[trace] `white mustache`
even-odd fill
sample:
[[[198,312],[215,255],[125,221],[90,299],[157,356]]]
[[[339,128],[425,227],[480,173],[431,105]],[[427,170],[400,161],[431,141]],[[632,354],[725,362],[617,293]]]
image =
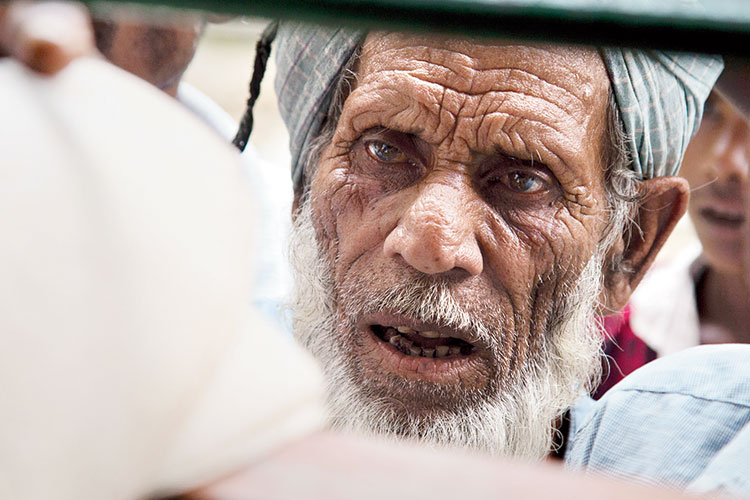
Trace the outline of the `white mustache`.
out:
[[[390,286],[384,291],[362,293],[366,288],[360,283],[346,287],[341,294],[344,299],[344,312],[349,327],[353,328],[361,317],[385,311],[393,314],[406,316],[425,323],[434,323],[449,329],[466,333],[467,341],[491,350],[498,348],[499,331],[505,322],[498,318],[490,324],[466,310],[453,296],[450,284],[440,280],[406,278],[403,282]]]

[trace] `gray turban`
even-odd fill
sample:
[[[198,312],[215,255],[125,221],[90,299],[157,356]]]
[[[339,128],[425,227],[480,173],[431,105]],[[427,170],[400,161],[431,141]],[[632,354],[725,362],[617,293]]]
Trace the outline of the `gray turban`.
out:
[[[642,179],[676,174],[689,141],[700,123],[704,102],[724,66],[720,57],[683,53],[617,48],[601,48],[601,53],[609,74],[616,102],[620,110],[633,171]],[[319,132],[343,67],[364,39],[366,32],[342,28],[336,29],[303,24],[287,24],[280,27],[275,50],[277,66],[276,88],[280,111],[289,131],[292,160],[292,176],[296,190],[301,189],[303,152]]]

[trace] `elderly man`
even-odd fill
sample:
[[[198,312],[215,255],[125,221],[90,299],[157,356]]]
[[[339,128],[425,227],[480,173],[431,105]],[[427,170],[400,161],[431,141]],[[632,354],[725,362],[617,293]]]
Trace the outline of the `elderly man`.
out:
[[[379,498],[399,496],[495,498],[500,487],[505,498],[546,498],[552,495],[622,499],[641,496],[679,500],[682,495],[599,480],[587,480],[549,467],[532,467],[466,456],[438,455],[417,447],[395,446],[318,433],[320,381],[312,361],[245,308],[251,227],[247,193],[233,152],[180,107],[141,82],[100,61],[85,56],[93,51],[82,12],[69,4],[47,4],[8,16],[17,33],[6,37],[5,11],[0,6],[0,49],[10,40],[11,53],[41,74],[29,72],[13,61],[0,58],[0,79],[5,90],[0,99],[9,112],[1,122],[4,155],[1,205],[8,216],[0,219],[6,242],[0,246],[3,267],[0,350],[4,424],[0,429],[0,497],[5,498],[152,498],[202,487],[184,498]],[[466,482],[445,485],[431,479],[458,471]],[[371,474],[374,468],[386,472],[410,471],[383,482]]]
[[[7,284],[3,332],[6,342],[4,372],[6,426],[0,491],[13,498],[66,498],[87,498],[116,490],[116,497],[148,496],[155,483],[168,490],[230,474],[242,457],[258,456],[291,431],[302,432],[318,419],[294,419],[296,427],[278,414],[307,409],[315,416],[316,375],[304,358],[264,330],[258,317],[239,337],[248,341],[229,349],[223,363],[215,364],[212,357],[237,330],[233,325],[242,304],[244,273],[226,272],[247,266],[240,242],[247,241],[248,231],[228,231],[233,225],[244,226],[246,210],[236,210],[240,198],[233,158],[173,104],[99,63],[83,60],[57,77],[32,75],[8,63],[2,66],[8,109],[27,108],[6,121],[7,195],[1,198],[14,216],[4,221],[9,244],[4,245]],[[387,447],[329,436],[307,438],[250,465],[247,471],[201,489],[189,498],[288,497],[336,497],[380,498],[397,494],[451,498],[462,495],[477,498],[543,498],[557,496],[632,498],[681,498],[677,495],[562,474],[547,467],[504,466],[477,458],[431,454],[416,448]],[[53,74],[79,53],[90,53],[90,42],[79,36],[77,20],[53,16],[62,28],[47,35],[34,29],[40,25],[22,20],[10,53],[45,75]],[[746,463],[740,455],[748,448],[736,440],[701,479],[701,492],[716,479],[741,485],[723,466]],[[738,370],[726,370],[711,357],[706,373],[706,359],[690,359],[687,366],[703,380],[737,380]],[[122,122],[81,119],[112,110],[100,103],[114,92],[119,96],[115,106]],[[27,182],[72,160],[78,159],[52,182]],[[216,264],[175,273],[182,264],[196,260],[213,260]],[[165,307],[201,296],[201,308]],[[433,479],[458,472],[464,481],[444,483]],[[146,108],[154,117],[145,129],[138,116]],[[189,399],[202,404],[185,406],[185,388],[196,382]],[[50,147],[30,148],[29,137],[40,138]],[[391,479],[382,482],[371,473],[375,467]],[[175,131],[162,138],[147,127]],[[100,213],[116,213],[103,228]],[[188,136],[192,139],[184,149],[172,145]],[[86,193],[113,195],[80,197],[82,179]],[[218,199],[204,196],[218,188],[224,192]],[[266,353],[251,364],[244,361],[258,352]],[[739,400],[735,389],[722,393],[730,399]],[[309,371],[304,377],[290,377],[295,370]],[[76,210],[82,202],[99,210]],[[730,417],[735,424],[744,418],[735,411]],[[601,450],[598,437],[588,450]],[[97,251],[108,259],[90,259]],[[290,468],[295,471],[295,481],[288,481]],[[135,149],[121,146],[132,143],[143,146]],[[213,293],[220,282],[224,294]],[[186,275],[194,286],[183,286]],[[204,237],[224,232],[220,239]],[[182,411],[168,410],[176,402]],[[186,418],[191,425],[175,425]],[[169,263],[161,258],[167,248]],[[120,168],[125,162],[138,168]],[[641,372],[646,380],[655,373]]]
[[[554,447],[555,425],[598,372],[600,347],[594,317],[622,307],[686,207],[688,187],[674,175],[722,63],[712,58],[630,50],[569,47],[385,33],[364,33],[291,25],[282,28],[279,34],[277,91],[291,137],[296,195],[294,262],[298,274],[295,300],[295,335],[322,361],[327,377],[332,424],[338,428],[415,437],[533,459],[543,457]]]

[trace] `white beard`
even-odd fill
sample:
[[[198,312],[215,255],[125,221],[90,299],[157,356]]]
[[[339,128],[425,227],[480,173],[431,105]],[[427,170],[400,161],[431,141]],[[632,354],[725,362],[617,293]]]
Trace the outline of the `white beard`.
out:
[[[554,423],[599,376],[600,368],[601,341],[594,313],[602,279],[602,252],[597,252],[590,260],[554,316],[540,346],[525,365],[515,372],[511,380],[497,381],[488,387],[500,388],[491,393],[469,398],[452,412],[414,414],[405,419],[396,415],[393,398],[374,397],[356,383],[348,359],[352,354],[343,347],[337,328],[331,266],[318,249],[309,202],[300,209],[294,225],[290,253],[295,275],[295,285],[291,305],[295,337],[313,353],[325,370],[331,426],[335,429],[377,435],[415,438],[439,446],[460,446],[504,456],[535,460],[545,457],[554,446]],[[473,331],[490,346],[498,344],[486,327],[461,310],[446,287],[435,286],[426,297],[417,297],[402,290],[389,293],[369,306],[389,305],[425,320]]]

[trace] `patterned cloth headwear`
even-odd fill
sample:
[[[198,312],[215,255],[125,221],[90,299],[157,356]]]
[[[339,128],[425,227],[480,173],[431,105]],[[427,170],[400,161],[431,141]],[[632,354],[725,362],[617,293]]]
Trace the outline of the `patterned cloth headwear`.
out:
[[[723,68],[721,57],[683,53],[616,48],[602,48],[601,53],[611,80],[611,84],[625,130],[627,147],[631,161],[631,167],[641,179],[677,174],[684,153],[701,120],[704,103]]]
[[[616,102],[621,114],[632,169],[643,179],[676,174],[688,143],[700,123],[704,102],[724,66],[721,57],[684,53],[618,48],[601,48],[600,52],[607,68]],[[304,152],[319,132],[343,67],[363,41],[366,33],[352,29],[323,27],[305,24],[287,23],[280,27],[275,50],[277,66],[276,88],[280,111],[289,131],[292,160],[292,176],[296,192],[302,187]]]

